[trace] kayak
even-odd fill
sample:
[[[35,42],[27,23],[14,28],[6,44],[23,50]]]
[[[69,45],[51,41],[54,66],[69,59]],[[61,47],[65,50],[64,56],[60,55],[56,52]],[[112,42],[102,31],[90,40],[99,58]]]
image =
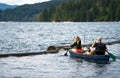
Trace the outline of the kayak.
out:
[[[81,53],[77,53],[75,52],[69,51],[71,57],[80,58],[90,61],[99,62],[108,62],[110,57],[109,55],[90,55]]]

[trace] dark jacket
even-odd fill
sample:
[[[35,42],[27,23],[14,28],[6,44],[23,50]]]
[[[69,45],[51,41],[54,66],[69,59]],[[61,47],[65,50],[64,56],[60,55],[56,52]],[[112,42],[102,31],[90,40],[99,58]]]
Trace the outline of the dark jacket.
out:
[[[98,55],[105,55],[105,53],[106,49],[107,49],[105,44],[103,43],[95,43],[94,48],[95,46],[95,53]]]
[[[70,46],[70,47],[78,49],[82,48],[81,45],[81,41],[77,42],[79,43],[75,42]]]

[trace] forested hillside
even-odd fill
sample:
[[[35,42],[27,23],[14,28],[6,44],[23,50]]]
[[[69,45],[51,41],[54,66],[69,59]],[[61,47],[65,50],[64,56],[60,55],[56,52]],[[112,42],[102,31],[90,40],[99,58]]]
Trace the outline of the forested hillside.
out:
[[[70,0],[69,2],[61,4],[62,5],[56,6],[58,7],[53,6],[51,7],[52,8],[46,9],[38,15],[39,19],[38,17],[38,21],[73,21],[77,22],[84,21],[120,21],[120,0],[82,0],[76,1],[78,2],[72,1]]]
[[[50,1],[41,3],[31,4],[28,5],[28,4],[20,6],[16,7],[18,8],[13,9],[9,9],[3,10],[5,11],[0,10],[0,21],[36,21],[36,16],[37,14],[42,12],[45,8],[49,8],[51,6],[57,6],[61,4],[63,2],[70,1],[68,0],[52,0]]]
[[[120,0],[51,0],[51,1],[40,3],[33,4],[29,5],[28,4],[20,6],[19,6],[16,8],[12,9],[0,10],[0,21],[73,21],[77,22],[86,21],[120,21]]]

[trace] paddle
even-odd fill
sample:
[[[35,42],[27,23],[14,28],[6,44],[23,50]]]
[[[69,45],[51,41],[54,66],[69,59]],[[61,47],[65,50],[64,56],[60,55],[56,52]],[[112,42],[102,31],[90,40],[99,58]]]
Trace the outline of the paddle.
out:
[[[67,55],[68,51],[72,48],[69,46],[68,47],[64,47],[65,50],[67,50],[65,54],[63,55],[65,56],[69,56]]]
[[[107,51],[107,52],[113,60],[114,61],[115,61],[117,57],[111,53]]]
[[[67,51],[64,55],[64,56],[68,56],[67,53],[68,53],[68,49]]]

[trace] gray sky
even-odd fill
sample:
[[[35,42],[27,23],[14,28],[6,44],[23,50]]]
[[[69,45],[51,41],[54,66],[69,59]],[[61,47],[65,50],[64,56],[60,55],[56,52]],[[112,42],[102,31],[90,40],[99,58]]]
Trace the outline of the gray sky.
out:
[[[19,5],[28,4],[32,4],[42,2],[49,1],[51,0],[0,0],[0,3],[6,3],[12,5]]]

